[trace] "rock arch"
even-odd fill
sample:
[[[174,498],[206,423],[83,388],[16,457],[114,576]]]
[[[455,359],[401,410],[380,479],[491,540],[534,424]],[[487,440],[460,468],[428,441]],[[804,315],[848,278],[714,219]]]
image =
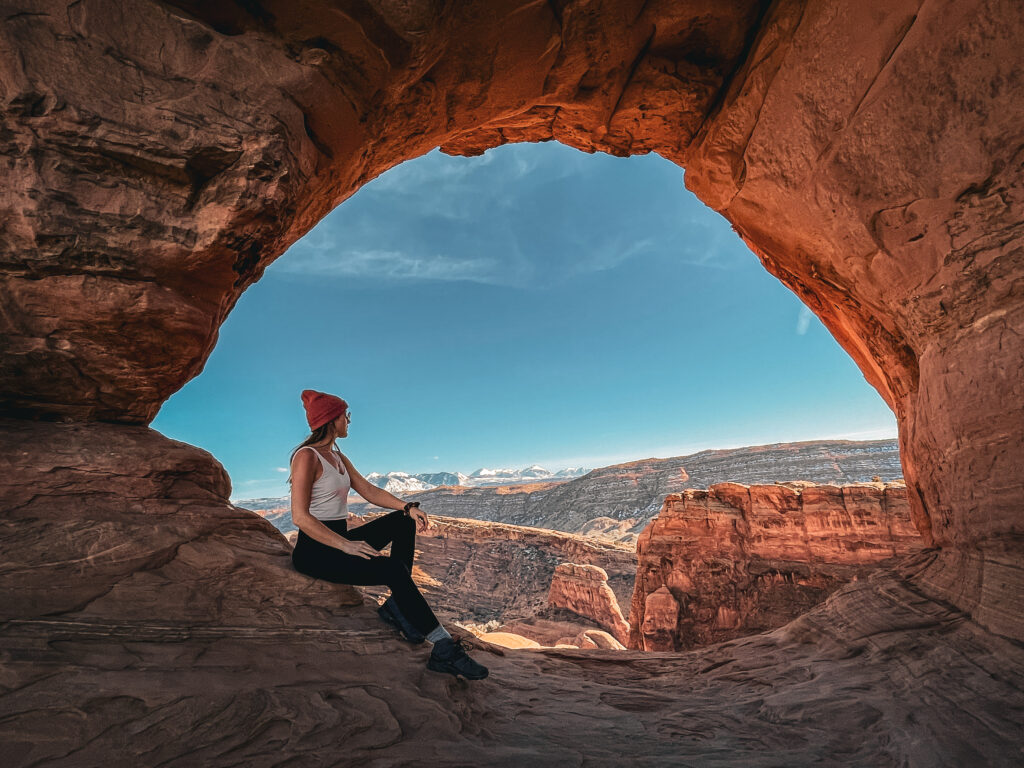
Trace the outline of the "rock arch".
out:
[[[686,168],[687,187],[728,218],[765,265],[818,315],[897,414],[904,467],[917,525],[935,552],[911,577],[927,593],[948,600],[998,634],[1024,639],[1021,510],[1024,494],[1024,269],[1022,175],[1024,159],[1024,24],[1013,0],[893,0],[874,2],[604,0],[597,2],[311,2],[207,3],[191,0],[4,3],[0,139],[5,157],[0,328],[4,342],[0,395],[8,452],[6,498],[23,521],[45,519],[44,531],[14,539],[25,561],[77,561],[75,600],[38,584],[13,612],[49,613],[102,604],[100,596],[181,555],[182,545],[215,532],[176,520],[176,531],[126,560],[107,559],[102,525],[41,512],[87,487],[95,504],[117,506],[78,469],[92,461],[109,478],[135,477],[130,495],[142,517],[175,499],[227,508],[223,473],[201,452],[167,448],[143,428],[168,396],[201,370],[226,313],[268,264],[359,186],[391,166],[439,146],[449,153],[476,154],[504,142],[557,140],[583,150],[624,154],[655,151]],[[72,453],[54,465],[53,451]]]

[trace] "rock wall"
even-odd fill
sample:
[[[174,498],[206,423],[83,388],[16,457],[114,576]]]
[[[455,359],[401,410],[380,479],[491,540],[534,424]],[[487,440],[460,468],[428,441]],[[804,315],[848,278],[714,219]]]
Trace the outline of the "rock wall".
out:
[[[581,565],[573,563],[562,563],[556,568],[552,578],[548,598],[548,606],[565,609],[591,620],[607,630],[621,643],[625,643],[629,637],[629,626],[622,614],[615,595],[608,585],[608,575],[602,568],[592,565]]]
[[[780,0],[769,7],[749,54],[687,152],[685,182],[701,199],[728,218],[768,270],[791,288],[819,317],[893,409],[900,425],[900,452],[913,516],[927,543],[942,554],[914,578],[932,595],[953,601],[993,631],[1024,639],[1024,535],[1021,527],[1024,492],[1024,227],[1024,70],[1019,53],[1024,42],[1024,19],[1015,0],[865,2]]]
[[[0,145],[3,151],[0,323],[5,365],[0,370],[0,412],[10,416],[146,424],[166,397],[199,372],[215,341],[218,327],[240,294],[285,249],[361,184],[403,160],[440,146],[450,153],[476,154],[505,142],[554,139],[583,150],[627,154],[655,151],[685,167],[687,186],[730,221],[770,270],[819,316],[896,413],[912,514],[926,541],[942,552],[917,578],[930,593],[952,601],[994,631],[1024,638],[1023,439],[1024,303],[1021,299],[1024,129],[1020,58],[1024,26],[1015,0],[687,2],[450,3],[366,4],[343,11],[325,0],[234,5],[171,1],[84,0],[69,7],[55,0],[3,0],[0,54]]]
[[[100,424],[33,423],[15,419],[0,419],[0,477],[5,485],[0,523],[0,621],[60,616],[81,620],[181,622],[188,625],[332,626],[347,606],[361,605],[362,597],[351,587],[314,581],[292,570],[289,543],[269,522],[225,502],[231,488],[225,471],[205,451],[167,438],[147,428]]]
[[[804,484],[755,486],[723,482],[705,491],[689,490],[668,497],[660,513],[643,531],[638,542],[637,578],[630,611],[630,647],[648,650],[681,650],[781,626],[822,601],[838,587],[873,570],[879,564],[921,550],[922,540],[910,518],[906,488],[901,484],[835,486]]]

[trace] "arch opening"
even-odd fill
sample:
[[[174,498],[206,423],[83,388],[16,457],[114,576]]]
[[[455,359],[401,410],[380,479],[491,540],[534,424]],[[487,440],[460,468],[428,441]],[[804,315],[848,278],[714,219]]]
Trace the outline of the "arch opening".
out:
[[[856,601],[889,627],[925,627],[929,616],[962,648],[985,646],[985,653],[961,652],[953,689],[988,695],[1019,667],[1014,645],[982,633],[962,618],[1011,640],[1024,639],[1024,538],[1021,533],[1024,339],[1021,51],[1024,27],[1013,0],[858,3],[842,2],[622,3],[382,3],[341,9],[327,2],[218,6],[190,2],[134,3],[130,14],[113,0],[65,4],[54,1],[4,17],[1,140],[6,152],[0,330],[5,345],[1,384],[5,513],[15,533],[5,553],[5,618],[150,623],[239,627],[260,622],[310,628],[332,617],[336,599],[288,578],[284,551],[263,525],[231,510],[224,471],[200,450],[162,439],[144,427],[167,396],[199,372],[232,305],[277,256],[369,178],[438,146],[450,153],[476,154],[504,143],[553,139],[582,150],[624,154],[656,151],[685,168],[688,187],[728,219],[764,264],[815,312],[898,416],[902,460],[916,523],[932,549],[882,585],[901,599],[888,603],[867,584],[856,596],[746,650],[792,670],[785,653],[811,637],[823,638],[871,678],[869,688],[901,685],[880,659],[908,649],[884,644],[876,624],[856,648],[829,629],[864,614],[843,610]],[[953,754],[1004,756],[1019,745],[1019,723],[993,727],[982,747],[968,738],[922,755],[920,744],[963,731],[959,712],[926,733],[894,736],[924,764],[937,764]],[[831,710],[817,720],[830,750],[793,763],[862,752],[863,733],[852,739],[829,726],[847,713]],[[601,703],[631,722],[652,708],[649,690],[630,695],[604,690]],[[743,666],[725,654],[678,663],[691,678]],[[662,721],[632,742],[671,732],[681,749],[677,724]],[[764,701],[765,711],[803,718],[800,706]],[[902,688],[913,711],[925,674]],[[725,678],[707,678],[722,702],[730,696]],[[758,736],[768,745],[780,729],[775,718]],[[973,678],[971,659],[999,668]],[[700,711],[704,702],[690,699],[673,711]],[[735,695],[714,712],[736,712]],[[574,663],[547,659],[546,670]],[[739,673],[755,681],[757,664]]]
[[[1020,103],[1015,87],[1019,21],[1009,1],[988,6],[900,3],[885,7],[737,2],[714,6],[610,3],[597,8],[535,4],[478,14],[468,6],[379,6],[359,16],[278,4],[224,11],[189,2],[147,4],[124,26],[105,24],[103,12],[16,16],[3,34],[20,58],[11,64],[6,139],[14,157],[4,293],[9,359],[3,378],[3,411],[14,416],[146,424],[166,397],[200,371],[227,311],[273,259],[366,180],[437,145],[449,153],[475,154],[503,143],[552,138],[579,149],[622,154],[656,151],[686,168],[689,188],[732,223],[765,265],[817,314],[897,414],[905,473],[917,526],[940,555],[919,579],[998,633],[1022,637],[1019,510],[1021,469],[1019,371],[1023,367],[1019,333]],[[57,78],[45,40],[60,40],[63,57],[105,84]],[[941,73],[929,64],[934,49],[948,65]]]

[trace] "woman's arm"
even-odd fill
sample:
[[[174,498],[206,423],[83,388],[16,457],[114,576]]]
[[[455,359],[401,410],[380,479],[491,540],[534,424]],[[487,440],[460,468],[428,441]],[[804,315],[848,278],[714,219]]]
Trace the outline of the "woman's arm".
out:
[[[293,524],[306,535],[321,543],[347,553],[367,559],[373,556],[378,556],[379,552],[365,542],[349,540],[331,530],[308,511],[316,470],[320,462],[306,450],[299,450],[293,458],[291,467],[292,473],[291,512]]]
[[[385,490],[373,485],[360,474],[344,454],[340,454],[350,477],[352,489],[368,502],[379,507],[396,510],[403,510],[407,503]],[[417,508],[412,508],[409,514],[416,522],[420,531],[426,530],[430,525],[426,514]]]

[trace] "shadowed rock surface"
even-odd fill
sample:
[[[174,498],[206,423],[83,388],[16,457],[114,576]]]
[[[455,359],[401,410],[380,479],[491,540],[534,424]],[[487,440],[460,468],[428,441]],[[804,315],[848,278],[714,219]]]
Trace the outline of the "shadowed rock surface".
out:
[[[780,630],[685,654],[626,651],[473,651],[491,669],[488,680],[470,684],[425,669],[427,650],[400,642],[367,608],[354,608],[316,629],[237,624],[205,629],[153,621],[129,623],[42,618],[6,623],[2,628],[3,681],[0,730],[7,765],[275,765],[466,766],[576,765],[707,766],[711,767],[834,764],[884,766],[1019,766],[1024,656],[1019,645],[985,632],[950,607],[926,599],[898,575],[880,575],[842,589],[825,604]]]

